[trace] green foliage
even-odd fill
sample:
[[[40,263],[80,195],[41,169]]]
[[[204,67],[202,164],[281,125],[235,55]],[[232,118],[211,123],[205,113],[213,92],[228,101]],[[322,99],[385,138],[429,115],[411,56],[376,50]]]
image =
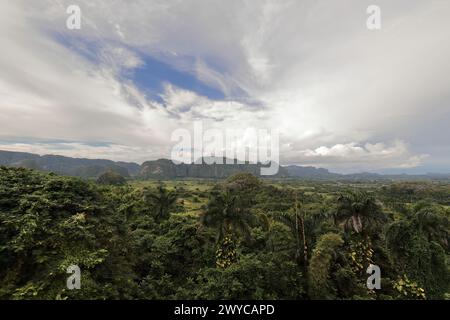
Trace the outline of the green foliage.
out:
[[[442,298],[445,293],[449,291],[450,281],[450,274],[448,254],[448,239],[450,231],[449,224],[449,219],[445,212],[433,206],[428,206],[420,203],[408,213],[404,219],[392,223],[387,227],[386,234],[386,240],[387,246],[396,262],[396,266],[400,274],[405,274],[411,279],[425,289],[427,296],[431,298]]]
[[[381,209],[380,205],[374,197],[365,192],[359,191],[357,192],[348,192],[339,196],[337,200],[338,207],[337,208],[336,217],[337,221],[343,222],[347,230],[351,230],[357,233],[363,233],[361,232],[372,230],[382,223],[386,222],[386,218]]]
[[[322,235],[314,248],[308,272],[308,284],[310,297],[314,299],[331,299],[335,298],[334,288],[330,284],[329,280],[331,271],[333,266],[333,262],[337,259],[339,249],[344,243],[344,241],[340,235],[332,233]]]
[[[356,272],[361,272],[371,264],[373,264],[373,256],[374,252],[371,246],[370,238],[361,239],[352,241],[351,240],[349,248],[350,249],[349,256],[352,266],[353,270]]]
[[[150,205],[153,205],[155,209],[156,219],[159,220],[168,218],[171,209],[173,209],[176,203],[178,196],[176,191],[166,189],[163,184],[159,184],[156,189],[156,192],[153,192],[147,189],[144,193],[144,200],[150,203]]]
[[[195,281],[197,294],[190,297],[198,299],[298,299],[303,297],[303,278],[301,273],[294,262],[290,261],[289,257],[280,254],[260,253],[246,255],[241,257],[238,263],[234,263],[227,268],[206,268],[201,270]]]
[[[216,251],[216,266],[220,268],[226,268],[230,266],[237,261],[236,250],[236,246],[231,236],[230,235],[226,235],[222,240],[218,247]]]
[[[100,175],[97,179],[97,183],[99,184],[108,185],[112,185],[121,186],[126,184],[127,183],[125,178],[121,175],[113,171],[108,171]]]
[[[132,287],[128,285],[128,278],[131,274],[127,264],[121,257],[127,249],[126,241],[120,230],[120,217],[114,215],[106,200],[94,186],[81,180],[34,173],[23,169],[10,169],[0,168],[0,194],[2,200],[0,204],[0,249],[1,253],[0,266],[0,297],[14,299],[30,299],[39,298],[51,299],[68,297],[85,298],[125,298]],[[66,268],[72,264],[79,265],[84,271],[84,289],[79,292],[68,292],[65,288]],[[105,278],[101,271],[108,264],[110,273],[123,275],[114,280],[119,286],[109,289],[111,278]]]
[[[261,182],[258,178],[253,175],[249,173],[241,172],[243,173],[238,173],[233,175],[226,180],[225,184],[228,188],[242,193],[243,192],[250,192],[258,190],[261,186]]]
[[[423,288],[419,287],[417,283],[410,280],[408,278],[405,274],[403,277],[398,279],[393,285],[394,289],[398,291],[400,300],[401,299],[416,299],[414,300],[422,299],[426,299],[425,291]]]
[[[377,185],[345,185],[329,183],[263,181],[243,172],[220,183],[209,181],[174,181],[164,182],[131,181],[126,185],[108,182],[100,185],[95,182],[41,173],[26,169],[0,167],[0,299],[439,299],[448,298],[450,281],[449,260],[450,211],[444,204],[445,186],[432,186],[427,190],[414,183],[413,197],[405,196],[397,184],[393,190],[399,195],[394,202],[388,193],[390,187]],[[382,275],[382,290],[368,290],[366,269],[369,263],[380,265]],[[75,264],[81,268],[81,290],[66,289],[67,267]]]

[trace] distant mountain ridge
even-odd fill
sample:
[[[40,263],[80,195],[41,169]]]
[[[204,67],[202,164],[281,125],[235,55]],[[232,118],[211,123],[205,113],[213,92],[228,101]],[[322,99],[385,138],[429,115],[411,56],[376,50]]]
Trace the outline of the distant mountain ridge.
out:
[[[329,170],[322,168],[318,168],[310,166],[303,166],[292,165],[284,167],[287,171],[289,176],[292,177],[299,177],[315,179],[328,179],[337,178],[341,176],[340,174],[334,173],[329,172]]]
[[[0,149],[0,165],[19,167],[23,167],[43,171],[48,171],[63,175],[75,176],[87,178],[99,176],[107,171],[114,171],[126,177],[139,175],[140,170],[140,165],[130,162],[115,162],[110,160],[96,159],[74,158],[56,155],[45,155],[41,156],[36,154],[31,153],[2,151]]]
[[[199,163],[184,164],[184,163],[176,164],[170,160],[166,159],[162,159],[151,161],[147,161],[142,164],[141,169],[140,176],[144,178],[181,178],[185,177],[198,178],[226,178],[238,172],[247,172],[257,176],[261,176],[261,170],[264,166],[258,162],[257,164],[248,162],[240,163],[232,159],[209,159],[205,158]],[[277,174],[271,177],[279,178],[290,176],[285,168],[280,166]],[[232,162],[234,164],[224,164]]]
[[[125,177],[130,177],[146,179],[204,178],[217,179],[226,178],[238,172],[247,172],[259,177],[263,166],[259,163],[236,163],[236,160],[231,160],[234,164],[206,164],[213,162],[208,158],[204,158],[202,163],[177,164],[167,159],[162,159],[147,161],[140,165],[133,162],[125,162],[102,159],[75,158],[56,155],[40,155],[31,153],[4,151],[0,150],[0,165],[18,167],[23,167],[43,171],[52,172],[63,175],[76,176],[84,178],[96,178],[108,171],[113,171]],[[431,174],[423,175],[384,175],[373,173],[340,174],[331,172],[326,169],[307,166],[288,165],[290,166],[280,166],[277,174],[268,178],[319,180],[402,180],[427,179],[450,180],[450,175]],[[223,163],[227,163],[227,159],[221,159]]]

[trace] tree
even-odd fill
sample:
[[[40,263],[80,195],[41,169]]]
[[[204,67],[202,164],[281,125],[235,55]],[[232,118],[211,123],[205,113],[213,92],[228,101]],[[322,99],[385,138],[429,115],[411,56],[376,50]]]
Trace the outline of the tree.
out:
[[[121,175],[115,172],[111,171],[107,171],[98,177],[97,182],[98,184],[107,185],[112,185],[121,186],[126,184],[127,183],[125,178]]]
[[[436,191],[429,188],[430,184],[417,183],[417,188],[427,189],[415,194],[414,203],[407,203],[401,211],[391,209],[392,221],[381,226],[386,219],[375,196],[384,196],[379,184],[365,184],[355,190],[371,190],[369,195],[364,192],[342,195],[336,204],[335,194],[342,188],[342,184],[296,181],[271,181],[266,184],[250,175],[239,174],[219,184],[208,181],[191,181],[177,182],[179,188],[170,189],[160,183],[154,188],[140,188],[149,182],[137,182],[125,187],[101,187],[93,181],[19,168],[0,167],[0,299],[305,299],[442,299],[450,296],[449,240],[450,230],[450,210],[447,206],[450,187],[446,182],[432,183]],[[370,290],[366,287],[368,263],[379,265],[382,275],[382,290]],[[73,265],[80,267],[82,290],[66,290],[67,268]],[[178,210],[183,199],[187,210]],[[193,203],[193,196],[197,196],[199,203]]]
[[[421,233],[426,236],[428,241],[435,241],[448,251],[449,247],[450,233],[450,220],[438,206],[431,205],[425,202],[419,202],[414,208],[414,215],[410,216],[411,222],[416,229]]]
[[[132,271],[128,262],[129,256],[125,257],[124,253],[129,253],[130,246],[123,231],[123,217],[115,213],[108,200],[94,183],[75,178],[40,173],[29,170],[0,167],[0,299],[116,299],[127,298],[133,290]],[[82,290],[74,290],[68,291],[66,287],[67,269],[70,265],[78,265],[82,271]]]
[[[295,240],[296,246],[296,260],[300,261],[301,252],[303,249],[303,261],[305,268],[308,263],[308,246],[306,238],[305,223],[305,212],[301,203],[296,196],[294,210],[293,214],[292,212],[282,213],[274,216],[276,220],[277,220],[286,225],[289,229]]]
[[[231,189],[235,191],[244,192],[251,192],[256,190],[261,187],[261,181],[255,176],[249,173],[243,172],[239,173],[237,173],[231,176],[225,181],[225,185],[226,185],[228,189]]]
[[[329,284],[330,273],[333,262],[337,257],[339,248],[344,244],[344,242],[340,235],[333,233],[328,233],[321,236],[314,249],[308,270],[308,286],[310,297],[313,299],[330,299],[334,298],[334,288]]]
[[[235,195],[228,191],[224,192],[219,192],[212,195],[212,198],[209,203],[206,210],[201,217],[201,221],[204,225],[216,228],[218,232],[217,241],[221,241],[226,235],[242,235],[247,238],[250,236],[250,223],[254,221],[254,217],[247,208],[240,205],[240,199],[238,195]]]
[[[169,217],[170,211],[175,205],[178,197],[177,192],[173,190],[169,190],[165,188],[163,184],[159,184],[156,189],[156,192],[152,192],[147,189],[144,193],[144,200],[149,201],[155,206],[156,215],[156,219],[159,220],[165,219]]]
[[[385,232],[386,244],[396,264],[398,274],[410,279],[425,289],[426,296],[430,298],[443,298],[444,294],[450,289],[450,270],[448,264],[448,237],[450,232],[449,225],[449,220],[444,213],[434,206],[427,205],[423,203],[419,203],[401,219],[388,225]]]
[[[360,192],[350,192],[340,195],[337,200],[338,204],[336,214],[336,222],[344,222],[344,226],[346,230],[352,230],[357,233],[361,233],[379,225],[387,220],[381,209],[381,207],[377,200],[373,197],[364,192],[358,191]]]
[[[214,194],[205,211],[201,217],[201,221],[203,225],[215,228],[217,231],[217,250],[216,263],[220,266],[226,267],[236,261],[235,246],[235,235],[241,235],[248,239],[250,236],[250,223],[254,221],[254,217],[245,206],[241,206],[239,202],[240,200],[239,196],[233,194],[229,191],[219,192]]]

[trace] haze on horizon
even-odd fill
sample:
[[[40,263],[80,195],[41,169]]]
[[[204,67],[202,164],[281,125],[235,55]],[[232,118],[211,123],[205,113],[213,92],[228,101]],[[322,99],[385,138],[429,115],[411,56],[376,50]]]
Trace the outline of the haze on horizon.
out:
[[[0,42],[0,150],[4,150],[139,162],[169,157],[172,146],[171,133],[178,128],[192,129],[193,122],[201,120],[207,128],[225,129],[250,127],[280,130],[280,164],[312,165],[343,173],[366,171],[388,173],[450,173],[450,23],[448,17],[450,2],[441,0],[345,0],[332,2],[323,0],[282,1],[232,0],[147,1],[68,0],[14,1],[0,0]],[[66,29],[67,7],[73,4],[79,5],[82,11],[82,26],[80,30]],[[381,8],[382,26],[380,30],[368,30],[366,8],[373,3]]]

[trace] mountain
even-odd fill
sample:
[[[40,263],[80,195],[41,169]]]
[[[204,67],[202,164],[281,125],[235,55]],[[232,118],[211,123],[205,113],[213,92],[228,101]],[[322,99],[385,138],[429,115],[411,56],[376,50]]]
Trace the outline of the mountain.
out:
[[[181,164],[176,164],[170,160],[166,159],[147,161],[141,165],[131,162],[118,162],[102,159],[96,159],[74,158],[56,155],[39,155],[31,153],[3,151],[0,150],[0,165],[8,166],[21,167],[43,171],[54,172],[61,175],[76,176],[84,178],[96,178],[108,171],[112,171],[126,177],[130,177],[146,179],[202,178],[217,179],[226,178],[238,172],[247,172],[259,177],[263,164],[246,162],[241,165],[234,160],[222,158],[222,163],[232,162],[233,164],[218,164],[218,159],[208,158],[203,158],[201,163]],[[280,166],[277,174],[268,178],[318,180],[365,181],[392,180],[450,180],[450,174],[432,174],[420,175],[394,174],[386,175],[375,173],[368,173],[340,174],[330,172],[326,169],[307,166],[288,165],[290,166]]]
[[[219,164],[217,160],[204,158],[200,163],[185,164],[185,163],[176,164],[170,160],[166,159],[161,159],[153,161],[147,161],[142,164],[141,169],[140,176],[144,178],[154,178],[161,179],[166,177],[171,178],[181,178],[185,177],[200,178],[226,178],[238,172],[247,172],[260,177],[261,168],[265,166],[260,164],[248,163],[239,164],[234,160],[230,160],[235,164],[223,164],[225,163],[229,163],[230,159],[222,159],[221,164]],[[271,177],[288,177],[289,175],[285,168],[280,166],[277,174]]]
[[[209,178],[218,179],[228,177],[238,172],[248,172],[260,177],[260,170],[264,165],[249,163],[239,164],[235,161],[231,160],[234,164],[207,164],[219,159],[204,158],[201,164],[176,164],[167,159],[162,159],[151,161],[147,161],[140,165],[136,163],[128,162],[115,162],[110,160],[96,159],[85,159],[73,158],[55,155],[47,155],[41,156],[36,154],[19,152],[0,151],[0,165],[19,167],[23,167],[37,170],[53,172],[63,175],[76,176],[85,178],[98,177],[107,171],[113,171],[125,177],[137,177],[147,179],[199,178]],[[290,174],[280,165],[278,174],[272,177],[286,177]],[[231,159],[222,159],[223,163],[227,163]]]
[[[284,167],[287,171],[288,175],[291,177],[303,178],[308,179],[317,179],[321,180],[325,179],[335,179],[341,177],[342,175],[334,173],[330,173],[327,169],[321,168],[317,168],[310,166],[303,166],[292,165]]]
[[[0,165],[29,168],[44,171],[54,172],[58,174],[65,175],[82,177],[86,178],[99,176],[107,171],[113,171],[126,177],[139,175],[140,167],[137,163],[121,162],[115,162],[110,160],[96,159],[83,159],[67,157],[55,155],[47,155],[41,156],[36,154],[19,152],[0,151]]]

